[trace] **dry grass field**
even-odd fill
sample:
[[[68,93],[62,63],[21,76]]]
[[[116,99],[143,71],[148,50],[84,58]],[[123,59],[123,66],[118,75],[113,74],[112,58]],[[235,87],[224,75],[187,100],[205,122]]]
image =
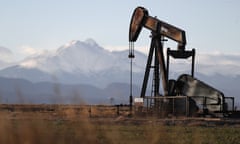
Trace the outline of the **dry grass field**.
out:
[[[240,125],[237,123],[232,123],[216,122],[219,120],[207,120],[209,121],[183,119],[179,120],[173,119],[157,119],[153,117],[128,117],[128,108],[120,108],[119,116],[116,107],[110,106],[98,106],[62,105],[0,105],[0,144],[83,144],[87,143],[92,144],[124,144],[128,143],[133,144],[135,143],[140,144],[191,144],[236,144],[240,143]]]

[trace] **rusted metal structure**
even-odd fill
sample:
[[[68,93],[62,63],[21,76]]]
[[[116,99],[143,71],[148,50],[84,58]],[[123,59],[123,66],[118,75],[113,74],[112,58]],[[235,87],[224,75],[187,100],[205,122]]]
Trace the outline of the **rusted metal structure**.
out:
[[[134,11],[131,19],[129,31],[129,41],[130,45],[129,54],[129,58],[131,58],[131,70],[132,68],[132,60],[135,56],[134,55],[134,44],[137,40],[142,28],[145,28],[151,31],[151,42],[144,76],[142,86],[141,93],[140,97],[143,98],[146,103],[147,109],[151,109],[153,108],[158,111],[163,111],[167,113],[176,114],[178,113],[188,115],[186,116],[193,115],[199,111],[203,114],[214,114],[219,113],[223,115],[228,111],[225,100],[227,99],[231,99],[234,107],[234,98],[228,98],[224,96],[222,92],[214,88],[195,78],[194,77],[194,69],[195,53],[195,49],[189,50],[185,50],[186,42],[186,36],[185,31],[179,28],[160,20],[155,17],[149,16],[148,12],[145,8],[141,7],[137,7]],[[169,65],[170,57],[177,59],[185,59],[192,58],[191,75],[184,74],[180,75],[177,80],[169,80]],[[167,65],[165,61],[163,43],[165,38],[173,40],[177,43],[177,48],[173,50],[169,48],[167,50]],[[153,95],[149,96],[146,96],[147,84],[148,84],[149,74],[151,69],[153,69]],[[130,95],[130,106],[132,105],[132,91]],[[132,73],[131,75],[131,84],[132,82]],[[160,86],[160,81],[162,82],[162,86]],[[162,87],[162,93],[159,91]],[[231,110],[233,112],[233,106]]]

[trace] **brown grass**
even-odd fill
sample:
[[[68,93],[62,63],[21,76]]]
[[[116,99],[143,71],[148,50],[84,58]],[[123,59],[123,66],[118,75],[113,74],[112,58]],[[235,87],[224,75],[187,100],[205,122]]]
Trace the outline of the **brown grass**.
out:
[[[119,144],[132,143],[143,144],[147,143],[152,144],[182,144],[225,143],[239,143],[240,139],[238,135],[240,131],[239,127],[231,126],[212,126],[214,127],[184,124],[171,124],[170,126],[165,123],[154,118],[143,119],[141,118],[129,118],[125,115],[117,116],[116,111],[113,107],[97,106],[91,106],[91,116],[90,118],[89,111],[90,106],[64,105],[42,105],[43,108],[36,111],[27,110],[27,108],[25,107],[37,109],[37,106],[31,105],[27,105],[23,106],[19,105],[15,106],[15,109],[10,111],[1,107],[0,112],[0,144],[76,144],[80,143],[99,144]]]

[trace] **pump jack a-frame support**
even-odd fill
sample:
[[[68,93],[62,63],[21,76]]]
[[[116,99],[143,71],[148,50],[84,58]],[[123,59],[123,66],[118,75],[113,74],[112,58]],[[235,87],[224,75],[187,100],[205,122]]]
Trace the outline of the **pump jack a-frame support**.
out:
[[[195,49],[190,50],[192,51],[182,50],[171,50],[169,47],[167,50],[167,66],[165,66],[165,62],[163,50],[163,45],[164,37],[160,35],[153,32],[152,33],[152,38],[150,47],[146,66],[145,71],[142,87],[141,92],[141,97],[144,98],[146,94],[147,85],[149,77],[150,69],[152,68],[154,69],[154,73],[153,77],[154,81],[154,86],[153,88],[154,96],[159,96],[160,79],[162,79],[163,93],[164,97],[172,93],[169,90],[169,82],[168,84],[169,76],[169,67],[170,59],[169,61],[170,56],[174,58],[175,59],[186,59],[190,57],[192,57],[192,63],[191,74],[193,78],[194,76],[194,69],[195,53]],[[153,57],[154,59],[154,65],[152,65]]]
[[[144,98],[146,93],[147,86],[150,70],[152,68],[154,68],[154,96],[158,96],[159,94],[159,88],[160,82],[159,84],[160,78],[160,71],[161,73],[162,83],[163,87],[164,95],[168,95],[167,84],[167,73],[165,65],[163,51],[163,47],[162,43],[163,37],[160,35],[153,32],[152,33],[152,38],[147,61],[144,77],[142,87],[141,93],[141,97]],[[154,56],[154,64],[152,67],[152,62]],[[155,57],[154,55],[155,53]],[[160,70],[161,68],[161,72]]]

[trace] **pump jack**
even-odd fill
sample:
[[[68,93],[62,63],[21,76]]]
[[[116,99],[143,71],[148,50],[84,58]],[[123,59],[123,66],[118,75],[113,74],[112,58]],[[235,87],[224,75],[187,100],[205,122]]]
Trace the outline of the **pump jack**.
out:
[[[165,22],[161,21],[156,18],[152,17],[148,15],[148,11],[142,7],[137,7],[139,8],[136,8],[133,14],[131,21],[129,33],[129,41],[134,43],[137,39],[141,31],[142,27],[146,27],[148,29],[152,31],[152,37],[150,49],[146,67],[144,79],[141,93],[141,97],[145,97],[146,88],[148,80],[149,74],[150,69],[154,51],[155,51],[155,62],[154,66],[155,72],[155,77],[156,81],[155,86],[155,91],[154,95],[158,95],[159,89],[159,67],[160,65],[160,70],[162,74],[162,82],[164,94],[166,97],[168,94],[168,73],[166,68],[165,63],[163,52],[163,46],[161,41],[166,37],[171,39],[177,42],[178,44],[178,49],[174,51],[169,49],[168,53],[176,58],[187,58],[191,56],[195,57],[194,56],[194,50],[192,51],[186,51],[185,48],[186,42],[185,31],[184,31]]]
[[[133,49],[133,43],[137,40],[140,33],[143,27],[149,29],[151,32],[151,43],[148,56],[140,97],[144,99],[149,98],[146,94],[147,85],[149,77],[150,69],[154,67],[154,95],[153,100],[164,98],[173,98],[172,95],[176,97],[180,95],[185,96],[186,100],[186,115],[189,115],[189,109],[191,109],[189,101],[193,101],[196,106],[202,105],[204,112],[210,112],[225,113],[227,110],[225,100],[229,97],[224,97],[223,93],[208,85],[201,81],[194,78],[194,69],[195,53],[195,49],[189,50],[185,50],[186,40],[185,31],[179,28],[169,24],[154,17],[148,15],[148,11],[142,7],[137,7],[134,11],[131,20],[130,24],[129,33],[130,51],[129,58],[134,58]],[[169,58],[170,56],[176,59],[186,59],[192,56],[192,66],[191,75],[184,74],[179,76],[178,80],[169,80]],[[167,67],[165,61],[163,50],[163,41],[165,37],[174,41],[177,42],[177,49],[175,50],[167,49]],[[159,92],[160,86],[160,78],[162,82],[163,95]],[[233,100],[232,107],[232,112],[234,105],[234,100]],[[153,57],[154,59],[154,65],[152,66]],[[131,106],[131,100],[130,103]]]

